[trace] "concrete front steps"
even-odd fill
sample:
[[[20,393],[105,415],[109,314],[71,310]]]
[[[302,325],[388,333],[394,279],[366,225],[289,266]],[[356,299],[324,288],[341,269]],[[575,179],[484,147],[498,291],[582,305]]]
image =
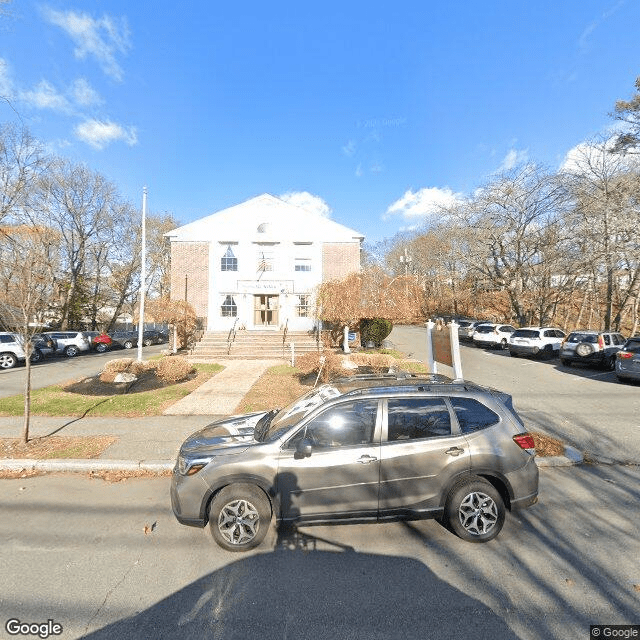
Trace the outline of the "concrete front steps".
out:
[[[283,342],[284,335],[282,331],[253,331],[243,330],[236,333],[235,339],[230,345],[228,332],[207,332],[199,342],[194,345],[189,356],[191,361],[202,361],[216,359],[284,359],[289,360],[291,356],[291,344],[293,344],[296,356],[302,353],[318,351],[318,347],[315,336],[306,332],[288,332]]]

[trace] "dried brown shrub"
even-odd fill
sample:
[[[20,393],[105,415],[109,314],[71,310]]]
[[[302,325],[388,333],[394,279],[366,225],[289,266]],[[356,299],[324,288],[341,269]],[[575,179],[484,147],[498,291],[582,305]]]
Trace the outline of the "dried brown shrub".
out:
[[[348,375],[348,372],[342,366],[343,360],[342,356],[331,350],[326,350],[320,353],[314,352],[304,354],[296,358],[296,367],[300,370],[303,375],[313,375],[317,376],[320,370],[319,380],[325,382],[337,376]],[[325,358],[321,368],[321,357]]]
[[[162,380],[166,382],[176,382],[187,379],[190,374],[196,370],[189,361],[179,356],[172,356],[170,357],[166,357],[160,360],[156,368],[157,376]]]
[[[375,354],[355,353],[349,357],[352,362],[360,367],[367,367],[379,372],[387,371],[391,366],[397,363],[396,359],[387,354],[381,354],[373,353]]]
[[[114,374],[129,371],[131,366],[134,361],[132,358],[122,358],[108,361],[105,365],[103,371],[106,373],[112,373]]]

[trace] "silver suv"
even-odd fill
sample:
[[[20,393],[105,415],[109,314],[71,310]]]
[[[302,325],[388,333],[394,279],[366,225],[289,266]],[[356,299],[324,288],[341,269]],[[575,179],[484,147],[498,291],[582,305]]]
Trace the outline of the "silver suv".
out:
[[[567,367],[574,363],[597,365],[609,370],[614,370],[616,361],[616,354],[622,347],[626,340],[624,336],[617,332],[601,332],[590,330],[577,330],[570,333],[562,343],[559,355],[561,363]]]
[[[468,382],[454,382],[443,376],[398,375],[348,377],[317,387],[284,409],[238,416],[215,422],[191,436],[182,444],[172,478],[171,497],[173,512],[180,523],[204,528],[208,521],[215,542],[229,551],[242,551],[255,547],[264,539],[272,520],[301,523],[368,522],[436,517],[460,538],[472,542],[485,542],[497,536],[503,525],[506,509],[525,508],[537,502],[538,476],[533,439],[514,410],[509,395]]]

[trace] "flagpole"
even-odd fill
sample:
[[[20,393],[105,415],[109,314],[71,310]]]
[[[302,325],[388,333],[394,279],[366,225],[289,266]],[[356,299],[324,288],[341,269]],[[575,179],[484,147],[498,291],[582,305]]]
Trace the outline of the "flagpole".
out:
[[[144,312],[145,294],[146,272],[146,219],[147,197],[147,189],[146,185],[143,189],[142,212],[142,240],[141,263],[140,301],[139,312],[138,341],[138,354],[137,361],[142,362],[142,354],[144,326]]]

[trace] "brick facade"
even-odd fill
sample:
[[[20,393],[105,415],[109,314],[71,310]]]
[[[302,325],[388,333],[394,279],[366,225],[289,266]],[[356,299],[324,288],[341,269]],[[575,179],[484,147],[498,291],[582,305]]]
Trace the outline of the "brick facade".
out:
[[[322,249],[322,279],[324,282],[341,279],[352,273],[360,270],[360,242],[352,243],[324,243]]]
[[[193,307],[197,316],[206,319],[208,315],[209,278],[209,242],[181,241],[173,241],[171,245],[171,300],[184,300],[185,294],[185,276],[187,276],[187,300]]]

